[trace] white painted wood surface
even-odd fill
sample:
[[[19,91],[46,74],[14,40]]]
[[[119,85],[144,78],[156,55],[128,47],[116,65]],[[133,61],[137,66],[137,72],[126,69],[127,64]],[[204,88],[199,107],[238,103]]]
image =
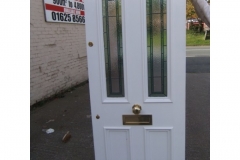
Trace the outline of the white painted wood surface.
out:
[[[87,46],[90,93],[95,155],[95,160],[121,160],[125,159],[134,160],[185,160],[185,76],[186,71],[185,66],[186,53],[185,48],[185,1],[181,0],[176,1],[172,0],[167,0],[167,11],[168,39],[167,43],[168,47],[168,97],[148,97],[147,90],[147,68],[146,57],[147,53],[146,46],[146,0],[122,0],[123,49],[124,71],[125,97],[117,98],[113,98],[107,97],[106,91],[104,54],[103,45],[102,12],[102,1],[98,0],[85,1],[86,19],[86,42],[94,42],[92,47]],[[141,125],[133,126],[123,125],[122,120],[122,115],[133,115],[132,110],[132,106],[137,103],[142,106],[142,110],[140,114],[151,114],[153,118],[153,124],[147,126]],[[96,119],[97,114],[100,118]]]

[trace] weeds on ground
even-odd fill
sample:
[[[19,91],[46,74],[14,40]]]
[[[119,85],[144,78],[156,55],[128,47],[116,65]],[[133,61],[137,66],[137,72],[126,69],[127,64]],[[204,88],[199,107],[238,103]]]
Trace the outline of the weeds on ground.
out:
[[[189,30],[186,33],[186,45],[189,46],[209,46],[210,44],[210,39],[205,40],[205,34],[204,32],[200,32],[200,33]]]
[[[203,30],[203,26],[202,21],[198,21],[200,22],[197,24],[193,24],[193,22],[190,26],[189,30],[187,30],[186,35],[186,45],[189,46],[209,46],[210,44],[210,39],[205,40],[205,31]]]

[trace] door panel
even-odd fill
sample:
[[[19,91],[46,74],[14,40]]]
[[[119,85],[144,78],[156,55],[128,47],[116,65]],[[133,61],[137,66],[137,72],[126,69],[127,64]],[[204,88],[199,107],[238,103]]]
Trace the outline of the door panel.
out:
[[[146,159],[149,160],[158,160],[160,156],[162,160],[170,160],[171,158],[171,129],[173,128],[145,128],[145,151]]]
[[[130,140],[130,127],[112,128],[114,127],[110,128],[105,127],[104,129],[105,135],[105,142],[106,154],[107,160],[129,160],[131,159]]]
[[[154,159],[167,160],[184,160],[185,150],[185,27],[185,4],[183,0],[174,1],[172,0],[101,0],[92,0],[90,1],[85,1],[86,21],[86,35],[87,42],[93,42],[93,47],[87,46],[90,94],[94,141],[95,157],[96,160],[113,160],[117,159],[146,160]],[[141,106],[140,115],[152,115],[152,125],[123,125],[123,115],[134,115],[131,108],[135,103]],[[152,8],[150,10],[148,4],[151,3]]]

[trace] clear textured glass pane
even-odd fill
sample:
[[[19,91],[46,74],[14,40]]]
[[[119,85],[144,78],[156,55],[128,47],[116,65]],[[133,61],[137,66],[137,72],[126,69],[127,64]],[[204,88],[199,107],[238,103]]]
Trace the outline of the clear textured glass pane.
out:
[[[110,97],[123,97],[124,95],[124,87],[123,68],[122,47],[122,31],[121,10],[121,0],[103,0],[103,27],[105,54],[106,77],[107,92],[107,96]]]
[[[167,46],[167,30],[165,28],[162,34],[164,38],[163,39],[164,42],[163,43],[164,46]]]
[[[152,0],[152,13],[156,13],[160,14],[160,9],[161,11],[160,6],[160,0]]]
[[[163,2],[163,9],[162,13],[165,14],[167,13],[167,4],[166,0],[163,0],[162,4]]]
[[[161,85],[157,85],[160,84],[161,84],[161,77],[159,76],[154,76],[154,81],[153,92],[161,92]]]
[[[117,77],[116,79],[112,78],[112,85],[113,83],[112,88],[112,92],[114,93],[118,93],[119,91],[119,87],[118,83],[119,85],[119,80]]]
[[[108,38],[107,40],[107,35],[105,31],[104,36],[104,49],[107,49],[108,47],[108,40],[107,42]],[[106,51],[105,53],[107,53]]]
[[[108,0],[108,16],[116,16],[116,0],[110,1]]]
[[[162,97],[167,96],[167,27],[166,4],[166,0],[147,0],[146,3],[146,7],[147,13],[146,17],[147,25],[147,38],[148,72],[148,86],[149,96],[152,97]]]

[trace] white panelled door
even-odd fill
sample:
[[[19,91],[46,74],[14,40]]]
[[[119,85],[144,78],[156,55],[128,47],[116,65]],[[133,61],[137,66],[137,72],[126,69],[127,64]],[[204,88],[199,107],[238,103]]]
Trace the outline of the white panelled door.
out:
[[[86,24],[86,35],[90,92],[92,119],[94,140],[95,160],[185,160],[185,51],[185,0],[85,0]]]

